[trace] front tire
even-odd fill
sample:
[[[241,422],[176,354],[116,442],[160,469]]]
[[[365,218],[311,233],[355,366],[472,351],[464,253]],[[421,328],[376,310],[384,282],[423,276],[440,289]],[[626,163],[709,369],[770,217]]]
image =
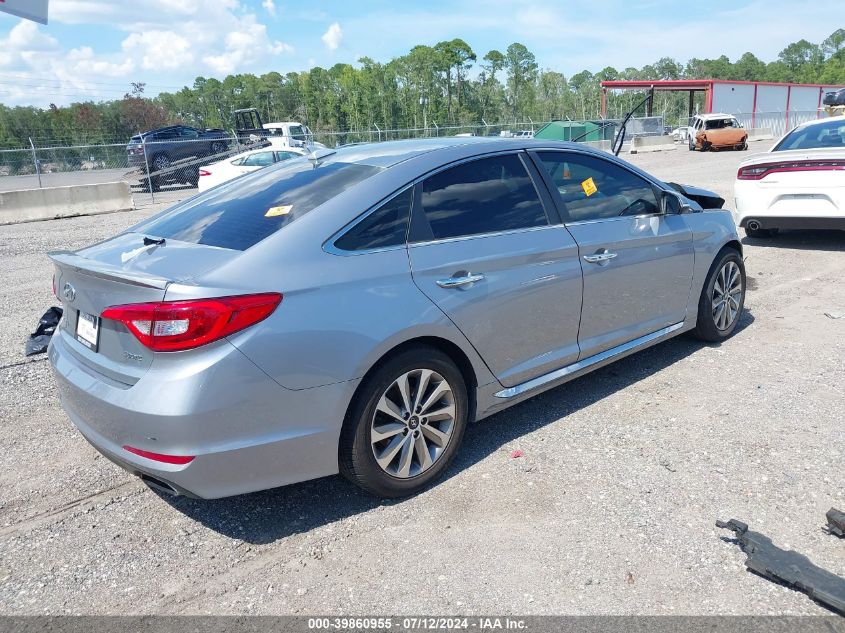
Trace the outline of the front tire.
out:
[[[743,261],[740,253],[732,248],[727,248],[722,250],[711,267],[700,296],[695,334],[700,339],[710,342],[720,342],[730,337],[737,328],[743,310],[746,290],[746,275]]]
[[[226,149],[226,145],[221,141],[213,141],[210,147],[211,154],[214,155],[224,152]]]
[[[391,498],[407,496],[418,493],[442,475],[453,459],[461,442],[468,418],[468,401],[466,384],[455,363],[440,350],[425,346],[419,346],[404,351],[390,359],[362,384],[343,426],[339,446],[339,469],[344,476],[363,489],[377,496]]]

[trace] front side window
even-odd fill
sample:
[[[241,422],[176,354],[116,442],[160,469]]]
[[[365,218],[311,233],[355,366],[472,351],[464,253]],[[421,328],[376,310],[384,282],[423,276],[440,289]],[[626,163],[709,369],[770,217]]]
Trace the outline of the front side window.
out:
[[[422,186],[421,200],[422,210],[430,230],[430,238],[439,239],[506,231],[547,225],[548,221],[543,207],[526,168],[516,153],[477,160],[450,168],[426,179]]]
[[[564,205],[570,222],[575,222],[660,213],[660,208],[653,187],[649,182],[622,167],[598,157],[562,152],[538,152],[539,157]]]
[[[199,133],[196,129],[187,127],[183,127],[179,129],[179,136],[184,139],[194,139],[199,137]]]
[[[267,166],[272,164],[275,162],[274,157],[274,153],[271,151],[267,151],[263,152],[257,152],[246,157],[241,164],[242,166],[261,167]]]
[[[133,227],[130,231],[158,237],[237,250],[245,250],[331,199],[379,172],[384,168],[364,164],[326,161],[315,165],[308,161],[287,161],[255,171],[180,203],[164,214]]]
[[[405,244],[413,192],[413,188],[409,188],[396,196],[371,213],[341,237],[335,241],[335,246],[340,249],[350,251],[371,250]]]
[[[305,132],[302,126],[290,126],[289,131],[291,138],[298,140],[305,140],[306,136]]]

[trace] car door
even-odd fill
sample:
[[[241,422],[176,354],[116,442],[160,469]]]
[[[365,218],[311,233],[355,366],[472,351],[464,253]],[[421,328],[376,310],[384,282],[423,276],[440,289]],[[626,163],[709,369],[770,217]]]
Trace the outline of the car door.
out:
[[[662,213],[657,188],[645,178],[620,164],[595,155],[568,151],[539,151],[534,155],[545,174],[567,228],[577,243],[583,271],[583,301],[578,339],[581,360],[684,321],[689,301],[694,259],[692,234],[683,215]]]
[[[408,249],[414,282],[451,319],[473,345],[502,384],[510,387],[574,361],[578,358],[577,334],[581,300],[581,273],[576,243],[554,215],[551,222],[546,213],[556,213],[546,190],[538,189],[530,171],[535,169],[524,152],[511,152],[466,161],[449,167],[424,179],[416,187]]]
[[[178,158],[184,158],[197,156],[202,153],[202,148],[199,139],[199,132],[194,128],[182,126],[178,128]]]

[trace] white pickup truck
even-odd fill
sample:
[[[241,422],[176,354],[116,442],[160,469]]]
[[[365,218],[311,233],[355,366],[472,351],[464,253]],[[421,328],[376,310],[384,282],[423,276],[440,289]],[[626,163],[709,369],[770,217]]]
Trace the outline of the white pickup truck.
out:
[[[262,125],[263,129],[267,131],[267,139],[273,147],[302,147],[307,145],[321,148],[325,147],[324,144],[313,142],[313,134],[307,126],[297,122],[290,121],[286,122],[269,122]]]

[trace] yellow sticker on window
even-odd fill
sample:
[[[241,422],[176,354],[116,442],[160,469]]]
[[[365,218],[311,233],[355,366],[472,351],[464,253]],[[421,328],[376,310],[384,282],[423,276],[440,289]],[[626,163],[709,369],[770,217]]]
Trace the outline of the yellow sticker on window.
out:
[[[292,205],[283,205],[269,208],[265,214],[265,217],[274,217],[286,215],[292,210]]]
[[[597,187],[594,182],[592,177],[590,177],[580,183],[582,187],[586,196],[590,196],[597,192]]]

